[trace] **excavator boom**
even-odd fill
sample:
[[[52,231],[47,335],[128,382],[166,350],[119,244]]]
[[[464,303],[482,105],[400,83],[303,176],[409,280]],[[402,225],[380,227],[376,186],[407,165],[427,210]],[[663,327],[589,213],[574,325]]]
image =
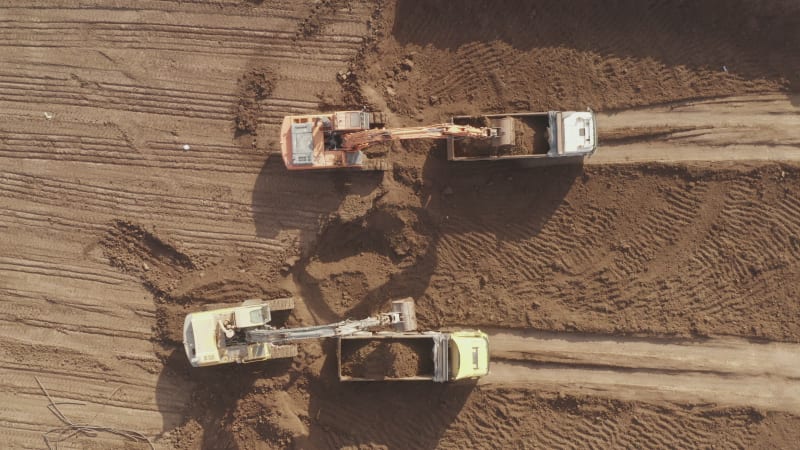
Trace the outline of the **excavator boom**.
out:
[[[451,137],[467,137],[479,139],[487,139],[497,136],[497,130],[493,128],[477,127],[444,123],[431,126],[381,129],[372,129],[345,134],[342,138],[342,151],[360,151],[372,144],[389,141],[398,140],[423,139],[441,139]]]
[[[348,335],[374,327],[402,323],[399,314],[390,313],[359,320],[348,320],[332,324],[286,329],[254,329],[246,332],[248,342],[256,342],[282,345],[294,343],[302,340],[315,339]]]

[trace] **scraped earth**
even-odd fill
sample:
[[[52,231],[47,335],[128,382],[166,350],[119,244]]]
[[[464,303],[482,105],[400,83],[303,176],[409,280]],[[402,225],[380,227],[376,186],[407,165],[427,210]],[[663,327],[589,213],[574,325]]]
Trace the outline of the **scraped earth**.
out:
[[[443,1],[139,1],[133,8],[120,1],[50,2],[19,0],[0,6],[0,116],[0,385],[0,435],[8,448],[42,448],[44,432],[59,425],[34,377],[38,378],[57,402],[72,421],[140,431],[159,448],[760,448],[794,448],[799,437],[800,249],[800,100],[800,5],[789,0],[561,2],[460,2],[458,9]],[[276,315],[274,324],[292,326],[324,323],[386,310],[389,300],[412,296],[422,329],[484,328],[492,334],[492,373],[478,382],[439,385],[417,382],[339,383],[333,341],[302,343],[298,358],[255,365],[190,369],[180,342],[184,315],[209,305],[288,296],[302,298],[293,313]],[[422,141],[391,145],[392,170],[384,173],[288,173],[274,157],[283,115],[364,106],[386,110],[392,126],[442,122],[455,114],[592,107],[598,114],[600,150],[582,166],[528,167],[524,164],[447,164],[442,144]],[[59,448],[148,448],[147,444],[104,433],[72,436]]]

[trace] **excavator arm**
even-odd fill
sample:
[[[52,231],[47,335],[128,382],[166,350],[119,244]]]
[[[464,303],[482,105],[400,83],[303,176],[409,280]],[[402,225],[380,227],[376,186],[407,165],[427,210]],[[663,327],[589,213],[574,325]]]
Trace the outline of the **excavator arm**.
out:
[[[392,302],[392,311],[380,314],[360,320],[347,320],[331,324],[292,328],[276,328],[267,324],[271,321],[271,311],[282,309],[289,309],[294,305],[284,301],[246,302],[241,305],[188,314],[184,322],[183,340],[187,356],[193,366],[206,366],[238,362],[243,363],[285,357],[293,357],[297,352],[295,343],[303,340],[352,335],[375,327],[392,326],[396,332],[415,331],[417,325],[413,300],[409,298]]]
[[[467,137],[479,139],[487,139],[497,136],[497,129],[485,127],[475,127],[467,125],[458,125],[445,123],[431,126],[381,129],[373,129],[343,134],[341,149],[345,151],[359,151],[375,143],[397,140],[424,139],[441,139],[449,137]]]
[[[400,313],[386,313],[360,320],[347,320],[337,323],[315,326],[284,329],[257,329],[246,331],[246,342],[270,343],[276,345],[285,345],[308,339],[317,339],[349,335],[375,327],[402,324],[402,319]]]

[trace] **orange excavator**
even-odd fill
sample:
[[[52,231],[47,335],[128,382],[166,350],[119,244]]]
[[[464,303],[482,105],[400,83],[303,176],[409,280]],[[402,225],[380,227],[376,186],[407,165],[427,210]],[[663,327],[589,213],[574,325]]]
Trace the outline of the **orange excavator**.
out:
[[[362,151],[373,144],[396,140],[419,139],[440,139],[452,137],[461,137],[477,139],[488,139],[497,136],[498,129],[448,123],[421,127],[385,128],[382,113],[363,111],[340,111],[326,114],[286,116],[283,121],[281,131],[281,153],[286,166],[290,170],[301,170],[343,168],[362,170],[387,170],[386,161],[382,159],[370,160]]]

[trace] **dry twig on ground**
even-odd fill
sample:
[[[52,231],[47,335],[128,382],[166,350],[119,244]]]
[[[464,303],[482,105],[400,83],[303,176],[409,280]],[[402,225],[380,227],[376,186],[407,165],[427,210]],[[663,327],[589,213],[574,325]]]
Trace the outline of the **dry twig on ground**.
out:
[[[49,450],[57,449],[59,443],[79,434],[91,437],[96,437],[99,432],[111,433],[137,442],[146,442],[152,450],[156,449],[148,437],[141,433],[134,431],[100,426],[89,424],[76,423],[66,417],[58,407],[58,405],[70,404],[75,405],[84,405],[84,403],[71,401],[61,402],[55,402],[41,382],[38,377],[34,377],[36,381],[43,393],[48,399],[49,403],[48,408],[60,421],[64,423],[64,426],[53,428],[43,433],[43,438]]]

